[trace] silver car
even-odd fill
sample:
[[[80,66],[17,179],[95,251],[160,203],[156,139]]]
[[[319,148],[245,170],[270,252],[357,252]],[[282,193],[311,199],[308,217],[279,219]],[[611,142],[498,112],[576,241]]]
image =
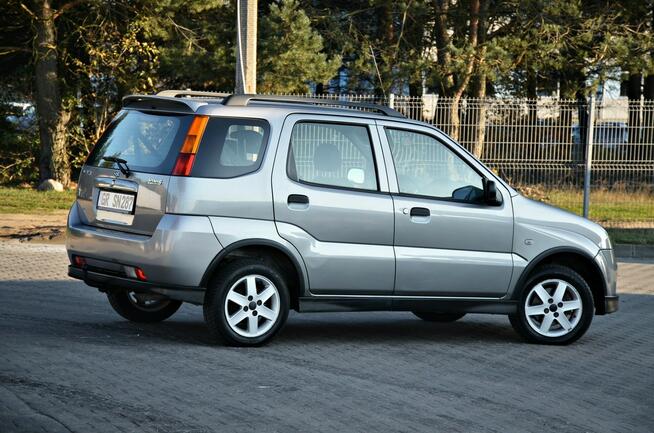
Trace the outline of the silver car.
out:
[[[271,339],[283,326],[291,309],[301,312],[397,310],[410,312],[428,322],[451,322],[469,313],[507,314],[513,327],[528,341],[550,344],[567,344],[584,335],[594,316],[617,311],[616,262],[608,234],[598,224],[520,195],[453,140],[434,126],[408,119],[390,108],[369,104],[273,96],[212,94],[200,92],[166,91],[154,96],[130,95],[82,167],[76,200],[69,214],[67,248],[70,260],[69,275],[106,293],[111,305],[122,317],[135,322],[158,322],[170,317],[185,302],[202,306],[210,333],[232,345],[259,345]]]

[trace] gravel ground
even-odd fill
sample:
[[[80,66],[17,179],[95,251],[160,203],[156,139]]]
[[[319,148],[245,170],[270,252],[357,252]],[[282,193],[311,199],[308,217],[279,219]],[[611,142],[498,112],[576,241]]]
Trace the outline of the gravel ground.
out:
[[[522,343],[503,316],[470,315],[453,324],[427,324],[406,313],[291,314],[287,327],[269,346],[253,349],[225,348],[208,339],[199,307],[185,306],[165,323],[141,326],[119,319],[101,293],[65,276],[67,261],[62,245],[0,243],[0,432],[95,432],[370,431],[525,432],[548,431],[573,432],[653,432],[654,424],[654,263],[621,263],[619,284],[621,297],[620,311],[614,315],[596,317],[587,335],[569,347],[548,347]]]

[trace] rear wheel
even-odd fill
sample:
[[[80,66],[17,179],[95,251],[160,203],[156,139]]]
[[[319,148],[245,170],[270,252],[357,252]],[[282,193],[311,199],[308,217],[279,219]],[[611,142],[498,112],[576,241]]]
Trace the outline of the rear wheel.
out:
[[[465,313],[442,313],[430,312],[414,311],[413,314],[419,318],[425,321],[434,322],[439,322],[443,323],[452,322],[456,321],[465,316]]]
[[[134,322],[145,323],[160,322],[172,316],[180,307],[182,302],[129,291],[108,291],[107,296],[109,301],[114,310],[120,315],[126,319]]]
[[[289,297],[286,283],[281,273],[274,264],[265,261],[253,259],[241,259],[228,264],[219,271],[208,287],[205,302],[203,308],[205,320],[210,331],[216,337],[220,337],[230,345],[241,346],[258,346],[270,340],[285,324],[289,310]]]
[[[518,313],[509,316],[510,321],[515,330],[530,342],[546,344],[569,344],[581,337],[588,330],[594,314],[594,304],[591,290],[586,281],[572,269],[557,265],[549,265],[538,270],[527,282],[522,290],[518,303]]]

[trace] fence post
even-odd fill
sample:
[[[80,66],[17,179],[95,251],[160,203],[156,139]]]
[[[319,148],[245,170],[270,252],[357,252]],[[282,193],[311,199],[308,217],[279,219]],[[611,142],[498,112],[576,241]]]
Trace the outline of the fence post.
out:
[[[392,93],[390,93],[389,96],[388,104],[389,108],[395,109],[395,95]]]
[[[583,216],[588,219],[589,215],[590,196],[591,182],[592,158],[595,117],[595,97],[594,95],[589,98],[588,111],[589,109],[585,145],[586,146],[585,153],[584,183],[583,198]]]

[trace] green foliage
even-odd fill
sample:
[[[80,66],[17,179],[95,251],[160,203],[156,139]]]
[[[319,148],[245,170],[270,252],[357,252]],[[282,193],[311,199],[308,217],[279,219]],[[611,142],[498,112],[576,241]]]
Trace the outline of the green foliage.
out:
[[[258,81],[258,90],[264,93],[306,93],[309,89],[309,83],[314,82],[321,83],[327,81],[335,75],[341,63],[340,57],[336,56],[330,59],[323,51],[323,41],[321,36],[311,27],[311,23],[305,12],[300,9],[296,0],[286,0],[278,4],[274,3],[270,5],[270,12],[262,21],[260,26],[261,32],[259,42]]]
[[[39,149],[38,135],[35,127],[24,130],[20,130],[13,124],[6,121],[6,116],[15,116],[20,114],[17,110],[13,109],[4,103],[0,108],[0,184],[17,184],[23,182],[35,182],[38,177],[36,155],[38,155]]]
[[[69,210],[75,199],[75,189],[70,189],[63,192],[47,191],[42,192],[34,189],[24,188],[14,188],[0,187],[0,214],[5,213],[40,214]]]
[[[623,73],[654,74],[654,0],[304,0],[268,0],[259,2],[258,87],[260,92],[305,93],[314,85],[335,92],[420,94],[424,89],[446,95],[479,96],[496,94],[534,97],[538,92],[560,90],[563,98],[583,97],[608,77]],[[167,88],[230,91],[234,86],[236,2],[225,0],[87,0],[83,1],[51,0],[56,17],[58,74],[63,110],[69,116],[67,145],[74,170],[78,168],[120,106],[120,99],[130,92],[148,93]],[[34,101],[34,61],[35,11],[41,1],[5,0],[0,20],[0,101]],[[34,181],[40,149],[37,131],[17,129],[6,121],[0,117],[0,183]],[[439,46],[437,23],[442,18],[446,45]],[[347,80],[329,84],[340,70]]]
[[[156,87],[161,88],[191,88],[197,90],[219,90],[228,91],[234,88],[235,65],[235,24],[236,14],[233,2],[220,0],[191,0],[183,2],[172,0],[153,1],[147,0],[136,18],[143,31],[144,37],[156,45],[160,51]]]

